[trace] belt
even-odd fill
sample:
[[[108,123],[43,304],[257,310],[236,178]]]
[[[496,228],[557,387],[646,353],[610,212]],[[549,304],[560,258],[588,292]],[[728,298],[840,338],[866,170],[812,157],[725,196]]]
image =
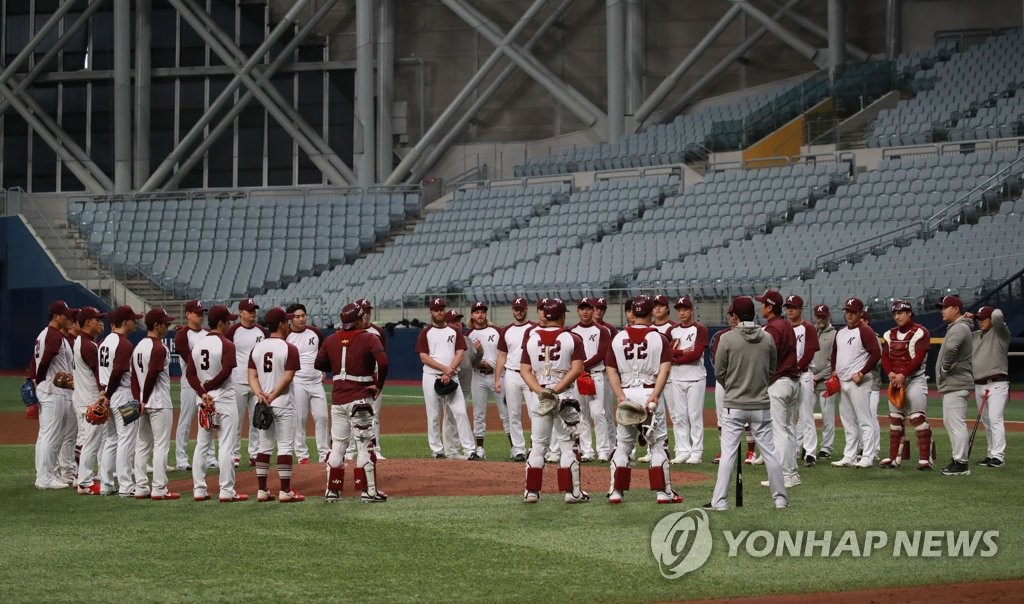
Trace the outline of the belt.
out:
[[[520,373],[520,371],[521,370],[517,369],[506,368],[506,371],[514,372],[516,373]]]
[[[374,381],[373,376],[362,376],[346,374],[341,374],[333,376],[332,381],[350,381],[364,383],[370,383]]]
[[[475,372],[485,375],[489,375],[494,373],[494,369],[474,369]]]
[[[975,385],[985,385],[993,383],[998,382],[1008,381],[1008,376],[1005,374],[999,374],[991,376],[979,380],[975,380]]]

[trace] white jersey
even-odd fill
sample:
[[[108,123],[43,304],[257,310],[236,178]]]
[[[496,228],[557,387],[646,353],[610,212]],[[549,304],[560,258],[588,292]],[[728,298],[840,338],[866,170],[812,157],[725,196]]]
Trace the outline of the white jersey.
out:
[[[614,336],[606,359],[607,366],[618,370],[622,388],[654,388],[662,362],[671,362],[671,353],[669,343],[665,336],[652,327],[642,326],[628,326]]]
[[[96,343],[87,335],[81,334],[75,340],[73,348],[75,388],[73,394],[73,402],[80,406],[92,404],[99,398],[100,394],[98,383],[98,355]]]
[[[872,341],[874,350],[878,351],[877,336],[872,330],[862,323],[853,328],[844,327],[836,333],[834,344],[835,357],[834,370],[841,381],[848,381],[852,380],[853,375],[859,372],[869,373],[873,367],[865,367],[871,358]]]
[[[573,360],[585,361],[584,346],[579,337],[571,332],[555,327],[537,327],[530,331],[523,343],[519,365],[529,363],[537,380],[541,386],[549,386],[557,384],[569,371]]]
[[[446,367],[450,367],[454,359],[457,350],[466,350],[466,339],[454,329],[446,325],[442,327],[431,325],[422,330],[418,338],[415,351],[419,354],[427,354],[430,358]],[[440,375],[441,371],[424,364],[423,370],[426,375]]]
[[[607,340],[610,340],[610,333],[607,328],[595,323],[588,325],[576,324],[570,331],[580,337],[583,344],[585,359],[592,359],[599,352],[603,340],[607,346]],[[604,371],[605,367],[604,358],[602,357],[595,363],[585,370],[589,373],[598,373]]]
[[[518,371],[520,367],[520,355],[524,338],[527,333],[535,327],[535,323],[527,322],[521,325],[511,324],[502,330],[499,336],[498,350],[501,352],[506,352],[505,368],[512,371]]]
[[[247,364],[247,370],[255,368],[261,388],[265,392],[269,392],[275,389],[287,371],[300,371],[300,355],[296,346],[281,338],[269,338],[257,344],[253,349]],[[271,406],[277,408],[289,407],[293,406],[293,388],[290,384],[288,389],[272,401]]]
[[[299,368],[294,377],[295,382],[307,384],[323,384],[323,373],[314,368],[314,363],[324,338],[318,329],[308,327],[300,332],[289,332],[286,341],[295,347],[299,356]]]
[[[211,332],[199,340],[191,351],[192,365],[200,383],[204,384],[220,374],[225,366],[233,367],[236,357],[233,343],[217,333]],[[207,392],[220,402],[235,401],[234,383],[229,374],[218,387]]]
[[[704,362],[703,351],[707,348],[709,341],[707,328],[699,322],[695,322],[688,326],[676,323],[667,335],[669,342],[677,342],[674,355],[681,351],[692,350],[697,358],[678,360],[674,359],[670,372],[670,378],[673,382],[696,381],[706,381],[707,371]]]
[[[194,330],[186,326],[178,329],[174,338],[174,354],[178,355],[182,376],[186,373],[186,366],[191,358],[191,351],[197,342],[209,332],[202,328]],[[186,379],[181,379],[181,389],[192,390],[191,386]]]
[[[61,332],[54,328],[48,326],[40,332],[35,341],[34,350],[34,357],[37,369],[40,365],[42,358],[48,353],[53,354],[44,378],[38,382],[36,386],[37,390],[46,393],[54,393],[64,391],[52,385],[52,381],[58,372],[72,372],[72,358],[69,345]]]
[[[482,361],[487,363],[493,369],[496,364],[498,353],[498,341],[500,334],[498,330],[492,326],[488,326],[483,328],[473,328],[469,333],[467,337],[474,346],[476,342],[481,343]]]
[[[247,329],[240,323],[236,323],[223,335],[234,344],[236,356],[236,364],[232,374],[232,381],[236,384],[247,386],[248,382],[247,370],[250,353],[257,344],[267,338],[267,334],[262,326],[256,325]]]
[[[136,346],[132,355],[132,366],[133,380],[137,389],[138,400],[142,401],[148,409],[172,409],[170,390],[170,378],[169,374],[170,356],[166,347],[162,342],[148,336]],[[155,375],[155,383],[148,397],[146,397],[144,389],[147,380]]]
[[[133,348],[129,340],[123,335],[112,332],[104,338],[98,349],[98,354],[100,381],[104,388],[108,388],[112,374],[116,371],[122,372],[118,387],[125,392],[129,392],[131,387],[131,355]]]

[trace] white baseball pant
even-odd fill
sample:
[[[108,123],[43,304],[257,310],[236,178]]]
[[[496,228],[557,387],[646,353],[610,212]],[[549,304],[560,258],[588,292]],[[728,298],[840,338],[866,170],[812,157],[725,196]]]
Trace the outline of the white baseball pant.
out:
[[[502,378],[503,382],[503,393],[508,415],[508,424],[511,443],[510,455],[514,457],[520,454],[525,455],[527,451],[522,420],[522,408],[527,403],[529,390],[518,371],[506,370]]]
[[[1005,452],[1006,442],[1004,422],[1004,411],[1007,403],[1009,391],[1009,381],[999,381],[983,385],[975,385],[976,403],[979,407],[985,396],[985,391],[988,391],[988,397],[981,417],[985,429],[987,444],[987,457],[992,457],[1005,462]]]
[[[509,432],[507,412],[505,407],[504,394],[500,392],[495,392],[494,385],[493,373],[485,374],[478,371],[473,371],[472,381],[473,435],[477,438],[483,438],[486,433],[487,404],[490,396],[494,398],[505,432]]]
[[[134,479],[134,462],[140,423],[137,419],[126,427],[117,409],[132,399],[131,394],[123,388],[119,388],[114,394],[110,402],[111,416],[107,423],[113,423],[116,436],[115,474],[118,485],[118,494],[124,496],[133,496],[135,486]]]
[[[139,423],[139,429],[134,462],[135,496],[151,495],[162,496],[167,494],[167,461],[170,441],[171,425],[173,418],[173,408],[148,410],[134,423]],[[151,455],[153,459],[152,484],[151,490],[147,474],[147,465]]]
[[[77,473],[77,464],[75,460],[75,450],[79,429],[78,420],[72,400],[71,390],[66,390],[61,393],[64,416],[62,423],[60,443],[57,460],[57,468],[56,472],[60,478],[74,478]]]
[[[219,498],[230,499],[235,497],[235,471],[232,451],[236,450],[235,438],[238,433],[239,420],[237,399],[225,397],[215,399],[215,410],[220,427],[219,472]],[[206,480],[206,472],[208,468],[208,458],[213,449],[214,432],[200,427],[197,434],[197,442],[193,457],[193,468],[194,496],[206,496],[208,492]]]
[[[683,459],[693,459],[700,460],[703,453],[703,437],[704,433],[703,416],[703,407],[706,383],[703,379],[699,381],[671,381],[666,388],[668,392],[666,399],[669,406],[669,411],[672,421],[676,456]]]
[[[880,392],[878,388],[878,384],[876,384],[869,394],[869,399],[870,413],[875,419],[871,424],[872,432],[872,442],[875,443],[875,448],[870,452],[876,457],[878,457],[880,450],[881,425],[877,418],[880,404]]]
[[[258,453],[270,455],[276,446],[278,456],[292,456],[294,452],[297,417],[295,406],[270,407],[275,419],[268,430],[260,430],[260,448]]]
[[[878,423],[877,413],[871,409],[870,397],[873,387],[871,375],[866,375],[859,385],[851,381],[841,381],[840,400],[840,416],[845,432],[845,441],[843,460],[849,463],[857,462],[857,449],[861,449],[863,455],[873,456],[879,445],[876,434],[880,434]]]
[[[175,465],[180,468],[184,468],[190,465],[187,448],[189,442],[192,425],[197,416],[197,402],[198,398],[195,391],[189,386],[187,381],[183,379],[181,383],[179,402],[179,414],[175,432]],[[212,448],[207,464],[212,465],[216,458]]]
[[[81,434],[82,444],[80,452],[78,472],[75,482],[77,486],[84,488],[90,487],[94,481],[93,467],[97,464],[99,451],[103,438],[103,426],[91,424],[84,419],[85,411],[90,403],[84,405],[80,404],[75,405],[76,412],[81,418]]]
[[[816,456],[817,450],[817,432],[813,414],[816,397],[814,390],[813,375],[810,371],[806,371],[800,375],[798,384],[800,403],[799,408],[797,430],[799,446],[797,452],[802,452],[802,456]]]
[[[834,445],[836,410],[836,404],[841,398],[839,394],[826,398],[824,395],[824,390],[815,393],[821,413],[822,418],[821,445],[820,450],[825,451],[831,454]]]
[[[720,382],[716,381],[714,394],[716,413],[716,418],[717,426],[721,429],[722,424],[724,408],[725,388]]]
[[[609,423],[606,416],[606,390],[610,390],[606,385],[605,371],[593,371],[590,375],[594,382],[596,394],[592,396],[580,395],[583,418],[580,430],[581,454],[586,457],[592,457],[594,453],[593,435],[596,435],[596,448],[598,455],[601,459],[610,459],[611,452],[614,447],[614,430],[609,429]]]
[[[100,434],[99,471],[102,494],[113,494],[117,492],[116,475],[116,465],[118,445],[118,436],[115,421],[121,421],[112,408],[110,417],[105,423],[98,427]]]
[[[381,420],[381,411],[383,396],[379,395],[372,400],[371,406],[374,414],[373,423],[373,438],[376,443],[375,451],[377,458],[381,458],[381,446],[380,442]],[[355,439],[351,439],[345,452],[345,458],[355,459],[358,453]],[[327,461],[327,456],[323,456],[320,461]],[[331,454],[329,449],[327,455]]]
[[[250,426],[256,402],[256,398],[247,382],[243,384],[235,383],[234,387],[237,410],[237,421],[234,428],[234,442],[231,463],[235,459],[241,459],[242,426],[246,424],[246,416]],[[248,429],[248,457],[254,457],[259,450],[259,431],[255,429]],[[225,429],[221,426],[222,437]]]
[[[35,446],[35,466],[36,474],[35,485],[40,488],[44,488],[57,480],[57,460],[63,434],[63,425],[66,414],[64,397],[62,393],[49,393],[37,391],[39,414],[38,419],[39,429]]]
[[[749,424],[751,433],[761,453],[767,472],[770,494],[778,508],[788,506],[788,493],[785,486],[780,454],[774,442],[774,419],[769,409],[751,410],[724,408],[720,422],[721,434],[721,458],[718,466],[717,477],[710,505],[715,509],[727,509],[729,490],[741,440],[745,438],[745,425]]]
[[[527,403],[531,420],[531,446],[527,462],[528,466],[534,468],[540,468],[544,466],[545,460],[551,449],[552,439],[558,439],[560,444],[559,467],[570,467],[576,460],[575,452],[573,448],[573,441],[559,415],[557,409],[543,416],[537,414],[538,400],[536,396],[528,397]],[[555,426],[561,424],[561,429],[556,431]],[[566,397],[564,393],[558,398],[561,400]]]
[[[435,374],[423,373],[422,384],[426,409],[428,445],[432,454],[444,453],[444,447],[441,438],[441,419],[443,408],[447,408],[451,411],[458,434],[458,439],[467,455],[476,450],[466,410],[466,405],[461,388],[457,389],[454,394],[444,397],[437,394],[434,389],[434,384],[437,378]]]
[[[299,459],[295,463],[304,458],[311,458],[307,442],[307,416],[311,413],[313,418],[315,439],[317,453],[316,460],[320,462],[325,461],[331,449],[331,440],[328,423],[329,419],[327,397],[322,383],[302,383],[293,381],[293,446],[289,447]],[[270,452],[263,450],[262,442],[259,442],[258,452]],[[268,444],[272,451],[273,442]],[[259,438],[263,437],[262,433]]]
[[[952,459],[964,463],[968,462],[968,446],[969,436],[966,424],[966,417],[967,401],[969,394],[969,390],[959,390],[943,393],[942,403],[943,407],[943,421],[949,437],[951,445]]]
[[[768,387],[767,393],[769,397],[773,432],[773,441],[779,460],[784,478],[792,479],[798,477],[795,455],[797,446],[796,437],[797,415],[800,403],[800,392],[797,382],[791,378],[785,377],[780,377]]]
[[[629,466],[629,456],[637,444],[639,431],[636,426],[627,426],[619,424],[616,430],[616,444],[612,459],[612,470],[616,467],[623,468]],[[656,416],[655,421],[654,441],[648,443],[648,451],[651,456],[650,468],[660,468],[668,461],[667,450],[667,430],[659,431]],[[643,405],[652,392],[651,388],[624,388],[624,393],[629,400],[637,402]],[[659,406],[663,419],[664,415],[663,406],[659,402]]]

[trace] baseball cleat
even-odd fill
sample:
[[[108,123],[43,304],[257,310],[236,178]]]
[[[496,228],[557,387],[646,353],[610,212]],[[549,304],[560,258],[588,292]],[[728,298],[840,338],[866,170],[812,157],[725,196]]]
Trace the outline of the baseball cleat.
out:
[[[944,475],[948,476],[963,475],[970,475],[970,469],[967,463],[954,460],[940,472]]]
[[[523,498],[525,503],[531,504],[536,503],[539,499],[539,493],[536,491],[525,491]]]
[[[300,502],[305,501],[306,497],[296,492],[293,490],[285,492],[286,491],[280,491],[278,497],[278,501],[281,503],[285,503]]]
[[[150,499],[151,493],[148,491],[144,492],[140,491],[135,491],[133,497],[137,500],[141,500]]]
[[[485,449],[481,446],[477,446],[475,450],[475,453],[480,460],[482,460],[486,459]]]
[[[712,503],[709,502],[702,505],[702,509],[713,511],[727,511],[728,507],[714,507]]]
[[[599,454],[597,459],[599,463],[600,462],[606,463],[610,461],[610,456],[606,454]]]
[[[210,500],[212,498],[206,493],[194,493],[193,499],[197,502]]]
[[[442,452],[438,451],[433,453],[432,456],[435,459],[443,460],[447,458],[447,456]]]
[[[873,458],[870,456],[863,456],[851,466],[862,469],[869,468],[873,466]]]
[[[685,463],[689,465],[698,465],[702,463],[702,458],[698,455],[696,456],[691,456],[687,459]]]
[[[548,454],[546,458],[546,463],[557,463],[560,461],[561,455],[559,452],[554,452]]]
[[[384,456],[383,456],[379,449],[375,451],[375,456],[377,460],[384,460],[388,459]],[[326,462],[326,458],[321,462]]]
[[[582,463],[589,463],[593,462],[595,458],[594,457],[593,455],[582,455],[580,461]]]
[[[834,467],[852,467],[854,464],[854,460],[850,458],[844,457],[839,460],[830,463]]]
[[[611,504],[621,504],[623,500],[623,496],[621,492],[617,490],[613,490],[607,495],[608,503]]]
[[[181,498],[181,495],[178,493],[172,492],[168,492],[162,495],[154,495],[150,498],[155,501],[172,500],[177,500]]]
[[[526,458],[525,454],[521,453],[517,453],[512,459],[512,461],[517,462],[525,462]]]
[[[831,451],[824,449],[823,449],[819,451],[817,455],[817,459],[827,459],[831,457]]]
[[[76,490],[79,495],[99,495],[101,487],[98,482],[93,482],[90,486],[86,487],[77,486]]]
[[[713,464],[716,465],[720,464],[721,458],[721,453],[718,453],[712,461]]]
[[[193,467],[189,464],[180,464],[175,467],[176,472],[177,471],[191,471]]]
[[[250,467],[255,467],[256,463],[256,457],[254,456],[249,456],[248,462]]]
[[[670,463],[675,464],[682,464],[687,463],[688,457],[680,454],[670,459]]]
[[[327,503],[337,503],[340,499],[340,494],[338,491],[328,490],[325,493],[325,499]]]
[[[267,502],[275,500],[275,496],[268,490],[258,490],[256,500],[257,498],[257,502]]]
[[[816,456],[809,454],[807,454],[804,459],[804,467],[812,467],[816,465]]]
[[[987,465],[987,466],[991,468],[1001,468],[1005,467],[1005,461],[992,457]]]
[[[467,460],[470,461],[482,461],[484,458],[480,456],[477,452],[478,451],[473,451],[468,455]]]
[[[887,457],[882,460],[878,466],[882,469],[895,469],[900,467],[901,463],[897,460],[892,459]]]
[[[588,502],[592,499],[587,492],[581,490],[579,496],[575,495],[571,492],[566,492],[564,497],[565,503],[570,504],[583,503]]]
[[[218,500],[222,503],[243,502],[248,500],[250,496],[243,494],[236,494],[232,497],[226,498],[221,496]]]
[[[386,502],[388,498],[387,495],[380,491],[378,491],[374,494],[370,495],[368,491],[362,491],[360,498],[363,503],[381,503]]]
[[[54,490],[68,488],[70,485],[65,482],[57,478],[53,478],[48,480],[40,482],[35,483],[36,488],[41,489],[52,489]]]
[[[309,465],[310,463],[309,459],[308,457],[304,457],[299,459],[299,465]]]
[[[237,468],[240,466],[240,458],[236,457],[234,458],[233,459],[233,465],[236,469]]]
[[[922,471],[931,470],[933,467],[933,463],[929,461],[925,460],[918,461],[917,470]]]
[[[684,499],[682,496],[673,490],[674,491],[660,491],[657,493],[656,500],[657,504],[673,504],[682,503]]]
[[[988,466],[992,459],[991,457],[985,457],[985,458],[977,462],[977,465],[982,466]]]

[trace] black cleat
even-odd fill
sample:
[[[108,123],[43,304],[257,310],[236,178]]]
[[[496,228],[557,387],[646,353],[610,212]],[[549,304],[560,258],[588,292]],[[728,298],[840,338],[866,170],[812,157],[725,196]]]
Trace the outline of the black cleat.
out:
[[[823,450],[819,451],[817,455],[817,459],[826,459],[831,458],[831,452],[823,449]]]
[[[805,456],[804,463],[805,467],[812,467],[816,465],[816,459],[814,455],[808,454]]]
[[[970,475],[970,469],[967,463],[954,460],[940,472],[944,475],[948,476],[965,475]]]

